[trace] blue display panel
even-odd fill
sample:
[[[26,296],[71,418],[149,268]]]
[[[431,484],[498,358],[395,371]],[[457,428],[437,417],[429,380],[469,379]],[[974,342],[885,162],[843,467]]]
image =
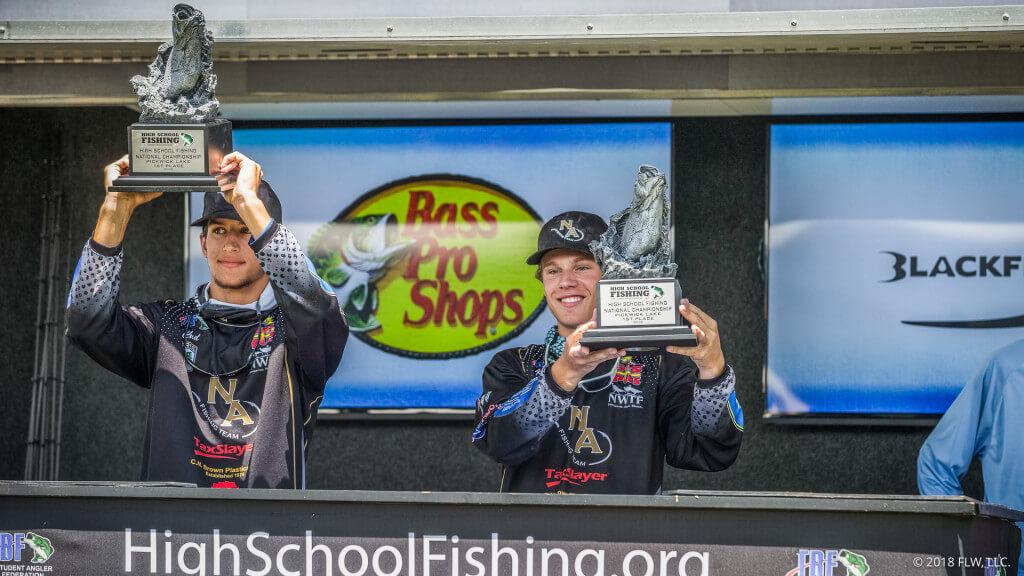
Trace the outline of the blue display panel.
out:
[[[937,415],[944,412],[972,373],[997,349],[1024,336],[1024,124],[1017,122],[945,122],[927,123],[776,124],[771,129],[769,201],[767,411],[769,415],[832,414],[859,415]]]
[[[638,165],[652,164],[671,176],[671,124],[666,122],[599,123],[424,126],[235,128],[234,147],[261,163],[266,178],[282,198],[285,225],[294,232],[321,276],[334,286],[354,328],[340,368],[329,381],[322,406],[326,408],[472,408],[480,392],[482,369],[498,349],[542,341],[553,320],[543,305],[543,290],[525,259],[534,249],[541,222],[562,211],[584,209],[607,217],[630,203]],[[198,231],[192,231],[188,271],[190,290],[209,280],[208,269],[199,246]],[[189,205],[194,218],[201,210],[202,198],[194,194]]]

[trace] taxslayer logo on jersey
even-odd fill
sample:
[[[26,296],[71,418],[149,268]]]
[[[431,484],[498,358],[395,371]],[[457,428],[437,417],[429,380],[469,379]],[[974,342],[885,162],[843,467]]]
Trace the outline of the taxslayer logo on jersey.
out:
[[[207,444],[194,435],[194,455],[210,459],[229,460],[227,459],[235,460],[240,459],[253,449],[253,444]]]
[[[391,182],[362,196],[314,234],[307,250],[318,274],[332,286],[346,313],[352,333],[366,343],[393,354],[419,358],[449,358],[473,354],[492,348],[522,332],[543,309],[543,286],[533,278],[534,270],[522,261],[534,249],[541,222],[531,207],[512,193],[492,183],[473,178],[451,175],[427,175]]]
[[[546,479],[545,487],[550,488],[564,484],[562,483],[576,486],[582,486],[590,482],[603,482],[608,478],[608,473],[588,472],[582,472],[568,467],[561,470],[549,468],[545,469]]]

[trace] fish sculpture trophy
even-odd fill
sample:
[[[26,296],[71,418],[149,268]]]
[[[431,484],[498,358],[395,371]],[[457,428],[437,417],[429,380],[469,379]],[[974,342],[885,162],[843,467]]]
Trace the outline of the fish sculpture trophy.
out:
[[[675,277],[677,266],[672,257],[670,209],[665,176],[655,167],[642,165],[637,174],[632,202],[625,209],[611,217],[608,229],[589,246],[602,272],[602,277],[597,286],[597,327],[585,332],[580,342],[591,349],[613,348],[633,350],[657,349],[666,346],[696,346],[696,337],[678,309],[683,290]]]
[[[215,96],[217,77],[213,72],[212,35],[206,28],[205,16],[198,10],[186,4],[177,4],[172,11],[173,42],[160,45],[147,77],[136,75],[130,81],[137,94],[141,112],[139,122],[128,126],[130,172],[114,181],[110,189],[116,192],[197,192],[220,191],[215,175],[223,158],[232,148],[231,121],[218,117],[219,103]]]

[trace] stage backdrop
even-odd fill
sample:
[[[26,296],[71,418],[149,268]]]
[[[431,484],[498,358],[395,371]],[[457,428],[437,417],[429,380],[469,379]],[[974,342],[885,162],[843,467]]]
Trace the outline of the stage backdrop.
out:
[[[785,124],[771,126],[769,224],[767,410],[770,415],[818,413],[865,414],[942,414],[972,374],[995,349],[1024,336],[1024,271],[1024,122],[917,123]]]
[[[671,127],[669,123],[595,123],[415,126],[237,128],[234,133],[234,147],[262,163],[265,177],[282,198],[285,225],[294,232],[320,276],[334,287],[353,329],[342,365],[329,382],[322,408],[471,408],[480,392],[482,369],[499,348],[541,342],[553,320],[544,308],[542,287],[524,260],[534,249],[541,224],[556,213],[582,208],[607,217],[629,204],[639,165],[652,164],[671,176]],[[199,248],[198,230],[192,230],[188,256],[189,292],[208,279],[208,269]],[[189,207],[193,219],[201,213],[202,196],[194,194]],[[559,222],[559,232],[568,236],[576,233],[572,222]]]

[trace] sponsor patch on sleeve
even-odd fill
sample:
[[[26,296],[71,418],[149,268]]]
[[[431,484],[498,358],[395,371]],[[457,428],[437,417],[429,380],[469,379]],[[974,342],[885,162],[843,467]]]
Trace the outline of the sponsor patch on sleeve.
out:
[[[735,427],[740,431],[744,431],[744,417],[742,409],[738,401],[738,400],[734,390],[729,396],[728,409],[730,418]]]
[[[478,440],[484,437],[486,433],[486,426],[491,417],[498,416],[505,416],[524,404],[530,397],[535,390],[540,380],[539,376],[530,381],[527,385],[502,402],[489,404],[483,411],[480,421],[474,429],[472,436],[473,441]]]

